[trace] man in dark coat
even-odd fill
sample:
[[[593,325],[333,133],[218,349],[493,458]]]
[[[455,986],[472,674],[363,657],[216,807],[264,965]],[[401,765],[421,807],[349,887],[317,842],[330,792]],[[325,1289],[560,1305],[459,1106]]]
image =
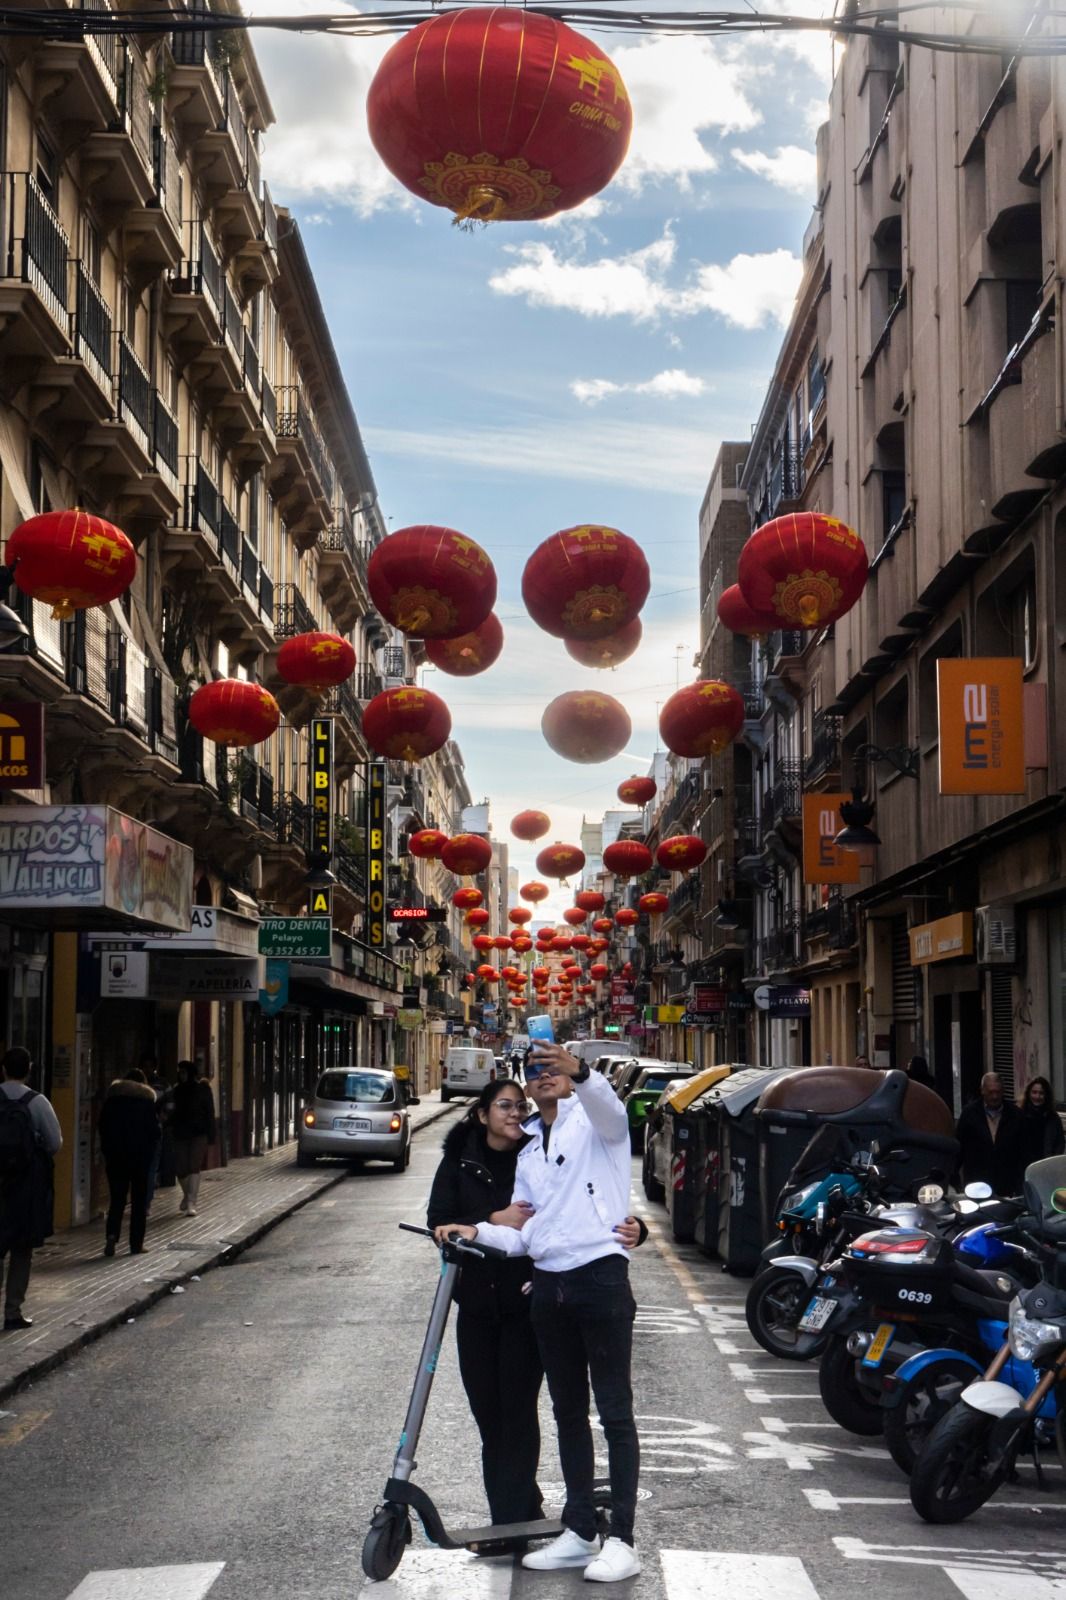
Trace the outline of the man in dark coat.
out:
[[[147,1083],[145,1072],[135,1067],[122,1079],[113,1081],[107,1092],[99,1120],[99,1137],[107,1172],[110,1200],[105,1229],[105,1256],[113,1256],[120,1236],[122,1219],[128,1196],[130,1201],[129,1253],[136,1254],[143,1251],[147,1217],[149,1178],[157,1157],[160,1133],[155,1090]]]
[[[21,1047],[10,1047],[3,1056],[0,1084],[0,1271],[7,1257],[6,1290],[3,1327],[6,1332],[32,1327],[32,1319],[23,1315],[22,1307],[29,1283],[33,1249],[43,1244],[53,1230],[54,1187],[53,1158],[62,1146],[61,1126],[49,1101],[26,1084],[33,1065],[29,1052]]]
[[[996,1073],[988,1073],[981,1078],[979,1098],[966,1106],[958,1120],[956,1134],[960,1147],[960,1160],[964,1182],[987,1182],[998,1196],[1010,1196],[1019,1192],[1022,1175],[1022,1121],[1017,1107],[1004,1099],[1002,1082]]]

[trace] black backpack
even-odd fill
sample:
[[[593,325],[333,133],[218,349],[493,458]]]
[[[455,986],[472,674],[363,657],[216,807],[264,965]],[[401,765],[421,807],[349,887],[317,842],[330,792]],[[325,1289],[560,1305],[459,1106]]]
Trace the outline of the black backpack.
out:
[[[30,1102],[36,1097],[36,1091],[28,1089],[19,1099],[12,1099],[0,1091],[0,1189],[11,1188],[25,1180],[31,1172],[38,1144],[35,1125],[29,1109]]]

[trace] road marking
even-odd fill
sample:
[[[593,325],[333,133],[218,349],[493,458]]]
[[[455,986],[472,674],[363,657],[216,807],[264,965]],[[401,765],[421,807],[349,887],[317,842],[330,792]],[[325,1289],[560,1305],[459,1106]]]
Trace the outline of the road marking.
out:
[[[67,1600],[203,1600],[224,1569],[225,1562],[216,1562],[132,1569],[101,1570],[90,1573],[69,1596]]]
[[[826,1429],[839,1432],[839,1426],[833,1421],[795,1421],[789,1422],[773,1417],[764,1417],[760,1419],[762,1425],[768,1432],[781,1434],[800,1429]]]
[[[820,1600],[802,1561],[793,1557],[697,1551],[662,1550],[660,1556],[668,1600],[720,1600],[721,1594],[728,1594],[731,1600],[800,1600]]]
[[[757,1346],[744,1346],[738,1345],[727,1339],[716,1337],[713,1341],[719,1353],[726,1356],[742,1355],[765,1355],[767,1360],[776,1359],[770,1357]]]
[[[958,1569],[944,1566],[944,1574],[968,1600],[1062,1600],[1066,1593],[1066,1582],[1048,1580],[1029,1572],[1022,1574],[1010,1574],[994,1570]]]
[[[796,1364],[779,1362],[772,1367],[756,1369],[749,1364],[740,1362],[728,1362],[730,1375],[738,1380],[748,1382],[757,1382],[770,1377],[779,1377],[798,1380],[804,1377],[817,1380],[818,1376],[817,1368],[813,1369],[797,1368]]]
[[[52,1410],[34,1411],[30,1410],[17,1415],[12,1423],[0,1431],[0,1449],[16,1446],[40,1427],[52,1414]]]
[[[980,1593],[980,1600],[1028,1600],[1029,1596],[1053,1595],[1058,1600],[1066,1591],[1066,1555],[1062,1551],[1004,1550],[997,1548],[969,1549],[965,1547],[909,1545],[876,1545],[853,1536],[837,1536],[832,1540],[839,1553],[847,1559],[939,1567],[948,1572],[957,1588],[961,1579],[969,1580],[972,1574],[996,1574],[1002,1588]],[[1038,1583],[1052,1584],[1048,1590],[1028,1586]],[[1004,1580],[1012,1580],[1010,1589]]]
[[[820,1400],[820,1396],[817,1391],[806,1393],[772,1393],[762,1390],[747,1388],[743,1391],[748,1400],[753,1404],[761,1406],[767,1406],[774,1405],[782,1401],[805,1401]]]
[[[820,1511],[839,1511],[842,1507],[852,1505],[873,1505],[880,1506],[909,1504],[909,1496],[886,1497],[840,1496],[825,1488],[806,1488],[802,1491],[807,1498],[812,1509]]]
[[[838,1455],[865,1460],[889,1460],[887,1451],[872,1446],[846,1446],[813,1442],[805,1442],[787,1437],[788,1428],[773,1418],[762,1419],[765,1432],[747,1431],[743,1436],[749,1447],[746,1452],[748,1459],[766,1461],[782,1461],[792,1470],[810,1471],[815,1464],[825,1464]]]
[[[362,1593],[373,1600],[440,1600],[443,1595],[461,1596],[463,1600],[509,1600],[514,1570],[513,1557],[475,1558],[465,1551],[450,1551],[424,1548],[408,1551],[394,1577],[381,1583],[365,1582]]]

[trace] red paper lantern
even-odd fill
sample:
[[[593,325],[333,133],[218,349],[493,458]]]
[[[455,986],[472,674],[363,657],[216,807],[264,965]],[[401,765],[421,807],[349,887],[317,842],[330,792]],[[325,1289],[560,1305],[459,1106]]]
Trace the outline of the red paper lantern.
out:
[[[490,983],[494,983],[499,981],[499,974],[497,969],[490,964],[485,964],[478,967],[477,974],[482,981]]]
[[[547,877],[563,880],[570,874],[579,873],[584,866],[586,859],[584,852],[575,846],[559,843],[555,843],[541,850],[536,858],[536,869]],[[523,890],[523,898],[531,898]]]
[[[588,948],[591,955],[598,955],[605,951],[609,948],[610,941],[606,938],[600,937],[590,939]],[[610,927],[611,925],[610,919],[605,919]]]
[[[589,936],[584,933],[577,933],[572,936],[572,944],[574,949],[581,951],[586,951],[589,947],[591,942]]]
[[[425,652],[429,662],[449,675],[461,677],[476,675],[491,667],[501,654],[504,638],[502,627],[495,613],[491,613],[475,630],[450,639],[426,639]]]
[[[475,876],[485,870],[491,861],[492,851],[490,843],[481,835],[466,833],[450,837],[441,850],[441,863],[450,871],[459,876]]]
[[[639,915],[637,911],[631,908],[622,908],[615,913],[614,921],[619,927],[628,928],[635,926],[639,920]]]
[[[580,927],[587,921],[588,913],[580,908],[575,906],[566,909],[563,914],[564,921],[573,927]]]
[[[534,841],[544,836],[551,829],[551,821],[546,813],[536,810],[528,810],[519,813],[512,818],[510,828],[514,837],[524,841]]]
[[[488,618],[496,598],[496,574],[489,556],[475,541],[454,530],[440,526],[422,525],[401,529],[385,538],[374,550],[367,565],[367,583],[377,610],[395,627],[426,640],[451,639],[474,632]]]
[[[475,908],[467,912],[464,921],[467,926],[478,928],[484,928],[490,920],[490,914],[488,910],[483,908]]]
[[[652,916],[662,915],[669,908],[669,896],[662,892],[654,891],[646,893],[639,898],[638,905],[639,911]]]
[[[501,974],[509,983],[517,979],[522,979],[523,975],[520,969],[510,964],[501,969]]]
[[[392,174],[418,197],[453,211],[459,220],[524,221],[542,219],[580,204],[608,184],[624,159],[631,129],[631,108],[621,76],[600,47],[561,22],[547,16],[498,8],[472,8],[429,19],[413,28],[390,48],[377,70],[367,98],[367,119],[373,146]]]
[[[195,691],[189,703],[188,720],[200,735],[216,744],[246,748],[260,743],[275,733],[280,721],[280,709],[273,695],[260,685],[238,679],[223,679],[203,685]]]
[[[629,741],[632,729],[629,715],[619,701],[598,691],[572,691],[560,695],[549,704],[543,713],[541,726],[545,740],[552,749],[566,759],[583,764],[603,762],[618,754]]]
[[[136,571],[136,552],[130,540],[118,527],[100,517],[78,509],[45,512],[18,525],[7,540],[6,563],[17,563],[14,575],[16,585],[23,593],[53,607],[52,615],[55,620],[69,619],[76,611],[110,603],[128,590]]]
[[[605,897],[600,891],[584,889],[577,892],[574,897],[576,906],[590,913],[601,911],[605,904]]]
[[[511,948],[511,938],[507,935],[498,935],[493,939],[494,947],[501,950],[506,950]]]
[[[486,952],[493,948],[493,936],[482,933],[473,937],[471,941],[472,947],[482,953]]]
[[[356,664],[355,650],[349,641],[335,633],[315,631],[301,634],[285,640],[279,649],[276,663],[279,676],[288,684],[304,689],[315,696],[350,679]]]
[[[652,855],[650,849],[639,841],[628,839],[621,839],[613,842],[604,849],[602,857],[604,866],[617,877],[624,880],[637,876],[649,870],[652,864]]]
[[[627,803],[644,806],[654,797],[657,791],[657,785],[654,778],[633,776],[619,784],[617,791],[618,798]]]
[[[469,911],[481,906],[484,897],[482,891],[475,887],[460,887],[454,891],[451,897],[451,903],[458,909]]]
[[[643,629],[639,617],[634,617],[631,621],[613,633],[598,639],[566,639],[565,647],[569,655],[584,666],[595,669],[613,669],[631,657],[640,645]]]
[[[838,519],[818,512],[799,512],[776,518],[756,530],[742,548],[738,564],[738,581],[744,600],[758,612],[774,614],[778,627],[821,628],[840,618],[856,603],[867,582],[869,565],[865,547],[857,534]]]
[[[593,923],[593,930],[599,933],[608,933],[612,931],[614,926],[613,919],[609,916],[604,916],[596,919]]]
[[[409,854],[420,859],[439,859],[442,848],[447,841],[447,835],[437,829],[427,828],[418,831],[409,836],[407,843]]]
[[[744,724],[744,700],[734,688],[717,680],[700,680],[675,692],[662,707],[659,722],[660,735],[667,748],[676,755],[697,758],[720,754],[736,737]]]
[[[571,948],[572,942],[571,938],[566,935],[559,934],[552,937],[550,943],[550,947],[553,951],[562,952],[567,951]]]
[[[657,847],[656,858],[659,865],[671,871],[683,871],[695,868],[701,865],[707,854],[707,847],[699,837],[694,835],[676,835],[665,840]]]
[[[512,937],[512,948],[516,951],[522,953],[528,952],[533,946],[533,941],[527,934],[520,934]]]
[[[538,546],[527,562],[522,579],[522,597],[533,620],[550,634],[570,640],[603,638],[614,634],[637,616],[650,589],[650,571],[642,550],[631,537],[617,530],[595,525],[581,525],[555,534]]]
[[[589,982],[578,985],[577,990],[578,993],[585,996],[595,993],[595,986]]]
[[[514,924],[521,925],[529,922],[532,917],[532,912],[526,907],[517,906],[511,908],[508,913],[508,920]]]
[[[621,976],[627,978],[632,978],[635,974],[634,968],[632,963],[627,960],[621,969]]]
[[[751,639],[761,639],[780,627],[780,620],[771,612],[759,612],[747,603],[739,586],[735,584],[724,590],[717,603],[717,614],[723,625],[732,632]]]
[[[413,762],[437,751],[447,742],[451,732],[451,716],[446,704],[430,691],[411,685],[386,689],[371,699],[363,709],[362,722],[364,735],[369,745],[380,756]]]
[[[604,963],[599,962],[592,964],[589,970],[590,976],[597,981],[604,981],[609,975],[609,967]]]
[[[547,885],[534,880],[520,887],[519,892],[521,898],[535,904],[539,903],[549,896],[550,891]]]

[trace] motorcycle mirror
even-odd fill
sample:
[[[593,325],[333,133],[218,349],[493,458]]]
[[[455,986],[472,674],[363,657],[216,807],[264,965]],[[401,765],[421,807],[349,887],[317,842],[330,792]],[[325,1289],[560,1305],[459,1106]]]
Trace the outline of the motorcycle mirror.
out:
[[[919,1186],[917,1192],[918,1202],[923,1205],[934,1205],[943,1200],[945,1191],[938,1183],[926,1183]]]
[[[987,1182],[979,1181],[966,1184],[964,1188],[964,1196],[973,1201],[984,1201],[993,1197],[993,1189]]]
[[[956,1207],[957,1212],[962,1215],[970,1215],[980,1210],[979,1206],[975,1200],[967,1198],[963,1198],[957,1202]]]

